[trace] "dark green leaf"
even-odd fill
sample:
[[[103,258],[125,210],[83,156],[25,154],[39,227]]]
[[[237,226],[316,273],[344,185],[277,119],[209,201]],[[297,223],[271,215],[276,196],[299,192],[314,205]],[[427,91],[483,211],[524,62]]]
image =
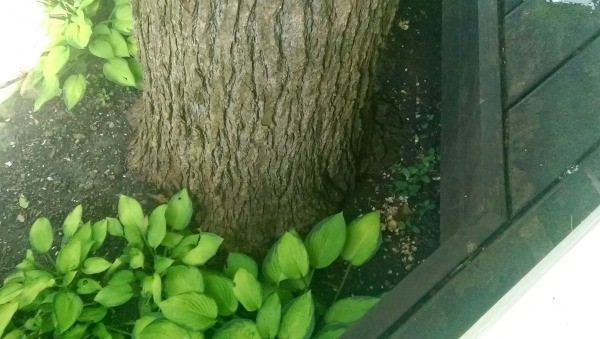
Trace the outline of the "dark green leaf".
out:
[[[101,307],[92,307],[94,308],[88,307],[84,308],[78,320],[80,322],[85,322],[96,323],[101,321],[106,316],[107,312],[108,309],[104,307],[100,306]]]

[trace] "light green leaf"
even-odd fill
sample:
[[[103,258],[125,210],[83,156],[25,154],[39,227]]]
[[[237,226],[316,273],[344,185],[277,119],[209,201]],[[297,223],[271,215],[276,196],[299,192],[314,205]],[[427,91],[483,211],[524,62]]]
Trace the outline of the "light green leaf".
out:
[[[85,77],[81,74],[73,74],[66,79],[63,86],[63,94],[64,100],[66,105],[69,110],[72,108],[82,99],[86,89],[86,81]]]
[[[70,241],[60,250],[57,256],[56,261],[56,267],[59,273],[66,274],[70,271],[75,270],[79,266],[81,257],[81,241]]]
[[[161,243],[162,246],[164,246],[169,249],[172,249],[177,246],[183,240],[184,236],[178,233],[171,232],[167,232],[162,242]]]
[[[128,35],[132,33],[133,29],[133,21],[132,12],[131,8],[129,4],[125,5],[115,6],[114,11],[115,20],[113,22],[113,27],[117,30],[124,34]]]
[[[104,306],[109,308],[119,306],[124,304],[132,298],[133,292],[131,286],[127,284],[109,284],[98,292],[93,300]]]
[[[375,211],[363,215],[352,221],[348,227],[346,244],[341,255],[343,259],[349,262],[354,266],[358,266],[363,264],[373,256],[381,243],[381,232],[379,211]]]
[[[130,260],[129,261],[130,267],[134,269],[142,268],[144,266],[145,258],[144,254],[140,249],[136,248],[130,248],[129,251]]]
[[[115,57],[113,50],[109,42],[103,39],[96,39],[92,40],[88,46],[90,53],[100,58],[109,59]]]
[[[130,36],[126,38],[127,46],[128,44],[128,49],[129,53],[132,57],[137,58],[138,50],[137,41],[136,41],[134,36]]]
[[[278,259],[277,252],[278,246],[281,240],[280,239],[271,247],[264,260],[262,265],[263,269],[263,275],[268,279],[277,285],[282,281],[288,278],[282,271]]]
[[[69,291],[60,291],[54,296],[53,307],[53,315],[57,321],[56,328],[59,334],[63,333],[71,327],[76,321],[80,315],[83,309],[83,303],[77,294]]]
[[[103,339],[112,339],[113,337],[109,331],[104,323],[98,323],[96,324],[95,324],[92,330],[92,334],[96,337],[94,338]]]
[[[247,310],[251,312],[259,309],[262,305],[262,289],[260,284],[253,275],[241,267],[237,272],[233,280],[234,284],[233,291],[236,297],[244,307]]]
[[[62,226],[64,238],[66,240],[70,239],[73,236],[80,226],[82,219],[82,205],[80,204],[73,209],[68,215],[65,219]]]
[[[122,270],[117,272],[116,272],[108,282],[107,284],[110,285],[117,285],[128,284],[134,281],[135,277],[132,271],[128,270]]]
[[[15,301],[16,302],[7,303],[9,304],[0,305],[0,336],[1,338],[7,326],[10,322],[11,321],[13,316],[17,310],[19,305],[19,303]]]
[[[128,47],[125,39],[121,33],[115,29],[111,29],[108,38],[108,42],[109,42],[116,57],[129,57]]]
[[[163,204],[155,208],[151,214],[149,220],[149,227],[147,236],[147,240],[150,247],[155,248],[160,245],[164,238],[166,234],[166,223],[165,212],[167,208],[167,204]]]
[[[26,338],[26,334],[24,331],[17,329],[14,330],[8,333],[3,337],[1,338],[6,339],[21,339]],[[0,333],[0,337],[2,334],[3,333]]]
[[[76,0],[74,5],[78,8],[76,9],[83,9],[93,3],[96,0]]]
[[[89,41],[92,34],[92,22],[87,18],[84,20],[78,20],[78,22],[72,22],[68,24],[66,28],[64,33],[65,39],[68,44],[78,49],[82,49],[86,47]]]
[[[127,61],[129,68],[133,75],[135,79],[136,85],[134,86],[138,89],[142,89],[143,85],[143,72],[141,64],[138,62],[133,58],[127,58]]]
[[[43,271],[39,276],[27,280],[19,297],[19,308],[21,309],[31,304],[37,297],[42,291],[55,285],[56,283],[55,279],[49,274]]]
[[[211,327],[215,324],[218,313],[218,309],[214,300],[207,296],[196,292],[189,292],[171,297],[161,302],[159,307],[165,317],[169,320],[193,330],[203,330]]]
[[[346,239],[346,224],[342,213],[341,212],[325,219],[312,228],[305,241],[305,245],[310,261],[310,265],[315,268],[323,268],[328,266],[338,258],[344,247]]]
[[[197,246],[184,255],[182,259],[183,263],[190,265],[203,265],[211,258],[217,253],[219,247],[224,239],[213,233],[207,232],[202,232]]]
[[[309,266],[309,261],[306,249],[300,238],[295,234],[291,232],[286,232],[277,246],[277,251],[276,253],[278,262],[282,272],[285,276],[291,279],[299,279],[307,275]]]
[[[238,301],[233,291],[233,281],[223,276],[207,273],[204,276],[205,292],[208,296],[214,299],[218,307],[218,314],[221,316],[229,316],[236,312],[238,305]]]
[[[47,218],[41,218],[37,219],[32,226],[29,235],[29,240],[32,247],[37,251],[41,253],[45,253],[49,251],[52,245],[53,241],[53,231],[50,222]]]
[[[99,0],[94,0],[91,4],[83,9],[84,12],[87,17],[94,17],[98,11],[99,7]]]
[[[106,316],[108,309],[104,307],[100,306],[101,307],[92,307],[94,308],[88,307],[84,308],[78,320],[80,322],[85,322],[96,323],[101,321]]]
[[[70,55],[68,47],[59,45],[52,48],[49,52],[45,59],[43,68],[43,72],[44,78],[49,78],[54,75],[55,75],[64,67],[68,60]]]
[[[341,324],[333,324],[331,325],[327,325],[317,334],[315,339],[336,339],[340,338],[347,329],[347,327]]]
[[[267,297],[264,302],[262,306],[259,310],[256,319],[256,323],[258,331],[263,338],[274,339],[278,333],[281,319],[281,303],[278,294],[274,292]]]
[[[379,302],[379,298],[371,297],[361,297],[357,296],[355,297],[350,297],[339,300],[332,305],[327,311],[324,318],[326,324],[340,323],[345,325],[349,325],[355,322],[359,319],[375,305]]]
[[[158,256],[158,255],[154,257],[154,272],[160,275],[164,272],[171,266],[174,261],[173,259],[166,257]]]
[[[120,195],[118,206],[118,216],[121,223],[125,228],[129,227],[133,228],[137,228],[140,234],[144,234],[144,216],[142,208],[140,204],[133,198],[124,195]]]
[[[34,111],[38,111],[45,103],[61,94],[61,91],[58,77],[56,75],[52,75],[43,78],[42,87],[34,102]]]
[[[23,81],[21,85],[20,91],[20,95],[24,97],[30,97],[30,96],[40,82],[44,79],[43,74],[43,67],[45,63],[46,55],[39,58],[38,62],[35,66],[27,75]]]
[[[226,276],[232,279],[235,275],[238,269],[243,268],[250,273],[256,278],[258,277],[258,266],[256,262],[250,257],[242,253],[233,252],[228,255],[227,259],[226,264],[223,270]]]
[[[92,247],[92,251],[97,249],[103,244],[106,237],[108,225],[108,221],[105,219],[102,220],[97,222],[93,224],[92,229],[92,239],[94,243]]]
[[[183,237],[183,238],[171,252],[170,257],[176,259],[181,258],[191,250],[197,246],[201,234],[193,234]],[[169,234],[165,235],[168,236]]]
[[[179,326],[173,322],[166,320],[157,320],[152,322],[147,325],[134,336],[137,339],[185,339],[191,338],[190,333],[184,328]]]
[[[5,304],[12,301],[21,294],[23,289],[23,285],[20,283],[10,283],[12,284],[7,284],[3,285],[0,289],[0,305]]]
[[[74,326],[66,332],[62,334],[61,339],[79,339],[84,337],[86,333],[88,325],[90,324],[77,324]]]
[[[123,86],[129,86],[133,87],[136,86],[135,78],[130,69],[129,68],[127,61],[122,58],[116,58],[107,59],[103,67],[103,72],[107,79],[116,83]]]
[[[62,287],[68,288],[68,286],[72,283],[74,279],[77,274],[77,271],[71,271],[66,274],[63,277],[61,284]]]
[[[234,319],[226,323],[217,331],[213,337],[213,339],[262,339],[258,331],[255,323],[249,320],[243,319]]]
[[[107,227],[108,233],[114,236],[121,237],[125,236],[124,235],[123,228],[121,224],[118,219],[112,218],[106,218],[107,222]]]
[[[168,206],[165,214],[167,223],[172,229],[177,230],[181,230],[187,228],[191,219],[193,212],[193,206],[190,198],[188,194],[187,189],[183,189],[177,193],[172,196],[168,202]]]
[[[94,35],[110,35],[110,29],[107,24],[99,23],[101,24],[98,24],[94,25],[93,30]]]
[[[98,291],[102,288],[100,284],[100,283],[93,279],[89,278],[82,278],[77,281],[76,288],[76,292],[81,295],[83,295],[93,293]]]
[[[83,266],[82,270],[85,274],[90,275],[106,271],[111,265],[112,264],[105,259],[100,257],[92,257],[85,260]]]
[[[314,326],[314,306],[312,296],[310,290],[304,294],[296,298],[289,302],[284,311],[278,336],[278,338],[284,339],[289,338],[309,338],[313,332]]]
[[[172,297],[183,293],[194,292],[202,293],[204,290],[204,283],[202,274],[196,267],[179,265],[168,268],[164,283],[164,287],[167,297]]]

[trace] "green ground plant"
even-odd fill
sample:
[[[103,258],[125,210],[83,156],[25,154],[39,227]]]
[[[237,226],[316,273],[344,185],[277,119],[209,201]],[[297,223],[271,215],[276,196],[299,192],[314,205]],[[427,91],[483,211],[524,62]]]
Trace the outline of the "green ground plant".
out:
[[[143,79],[141,67],[136,60],[137,46],[132,34],[133,24],[130,0],[37,0],[45,5],[48,16],[48,32],[50,42],[37,64],[24,80],[21,87],[21,95],[35,98],[33,110],[38,111],[45,103],[62,94],[66,106],[69,110],[82,100],[87,87],[87,80],[92,62],[101,62],[103,75],[109,80],[123,86],[141,88]]]
[[[88,337],[109,338],[133,337],[138,338],[309,338],[315,333],[317,338],[335,338],[379,301],[374,297],[350,297],[337,300],[324,312],[320,312],[310,288],[314,271],[328,266],[340,258],[348,264],[343,284],[351,267],[362,265],[372,257],[381,243],[379,212],[372,212],[361,216],[347,225],[341,213],[330,216],[314,226],[304,240],[293,230],[286,233],[274,244],[260,265],[253,258],[241,253],[229,253],[224,267],[208,267],[207,263],[217,252],[223,239],[212,232],[193,233],[188,227],[194,210],[186,189],[174,195],[167,203],[157,207],[147,216],[134,198],[121,195],[118,205],[118,218],[108,218],[95,222],[82,222],[82,206],[78,206],[67,216],[62,226],[61,248],[53,254],[54,232],[48,218],[39,218],[32,225],[29,236],[31,247],[15,272],[6,278],[0,290],[0,335],[4,338],[43,337],[78,338]],[[113,259],[100,255],[102,246],[109,237],[114,237],[122,246],[122,253]]]
[[[411,203],[411,209],[413,212],[409,218],[404,221],[405,228],[414,233],[420,233],[420,229],[417,224],[421,218],[425,216],[428,212],[437,208],[435,203],[427,199],[423,199],[419,200],[421,193],[427,185],[431,183],[437,172],[437,167],[440,157],[438,153],[435,149],[431,148],[424,155],[420,156],[417,164],[407,167],[399,165],[392,167],[392,172],[400,176],[400,179],[394,181],[395,187],[399,195],[406,197]]]

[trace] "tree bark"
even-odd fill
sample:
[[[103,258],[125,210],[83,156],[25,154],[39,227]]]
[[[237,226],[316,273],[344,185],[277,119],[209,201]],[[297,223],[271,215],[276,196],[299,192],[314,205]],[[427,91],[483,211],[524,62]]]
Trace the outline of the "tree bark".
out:
[[[143,177],[170,191],[185,187],[191,191],[199,208],[200,229],[216,232],[225,238],[228,247],[255,253],[265,249],[273,238],[292,228],[299,230],[336,210],[344,196],[353,186],[362,139],[369,122],[368,103],[378,50],[393,19],[398,0],[213,0],[149,1],[133,0],[133,8],[140,61],[144,67],[145,84],[142,98],[132,114],[134,135],[129,165]]]

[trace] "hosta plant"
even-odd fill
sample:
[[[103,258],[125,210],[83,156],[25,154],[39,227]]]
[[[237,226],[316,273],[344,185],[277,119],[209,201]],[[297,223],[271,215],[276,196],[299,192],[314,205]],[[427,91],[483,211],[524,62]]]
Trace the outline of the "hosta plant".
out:
[[[120,85],[140,88],[142,83],[141,67],[136,60],[137,48],[132,32],[133,23],[130,0],[37,0],[44,4],[48,15],[48,34],[50,42],[37,64],[24,80],[21,87],[21,95],[35,97],[34,107],[36,111],[47,102],[61,94],[69,110],[82,99],[86,90],[89,66],[92,61],[101,62],[103,72],[106,78]]]
[[[82,222],[82,206],[77,206],[64,220],[59,248],[54,247],[54,231],[48,219],[40,218],[33,223],[29,235],[31,248],[13,273],[5,279],[0,291],[0,338],[48,337],[73,338],[119,338],[132,336],[136,338],[308,338],[314,335],[319,338],[336,338],[378,301],[376,297],[350,297],[337,300],[324,312],[317,311],[315,298],[310,287],[314,271],[328,266],[337,260],[346,260],[348,268],[363,264],[376,252],[381,240],[378,212],[367,213],[347,225],[341,213],[333,215],[316,224],[304,240],[293,229],[286,233],[274,244],[260,265],[250,256],[240,253],[229,253],[224,267],[210,266],[210,261],[218,251],[223,239],[212,232],[194,233],[189,228],[192,212],[192,203],[185,189],[146,216],[137,200],[123,195],[119,198],[117,219],[109,217],[96,222]],[[122,252],[116,256],[104,256],[103,244],[112,236],[111,244],[122,244]]]

